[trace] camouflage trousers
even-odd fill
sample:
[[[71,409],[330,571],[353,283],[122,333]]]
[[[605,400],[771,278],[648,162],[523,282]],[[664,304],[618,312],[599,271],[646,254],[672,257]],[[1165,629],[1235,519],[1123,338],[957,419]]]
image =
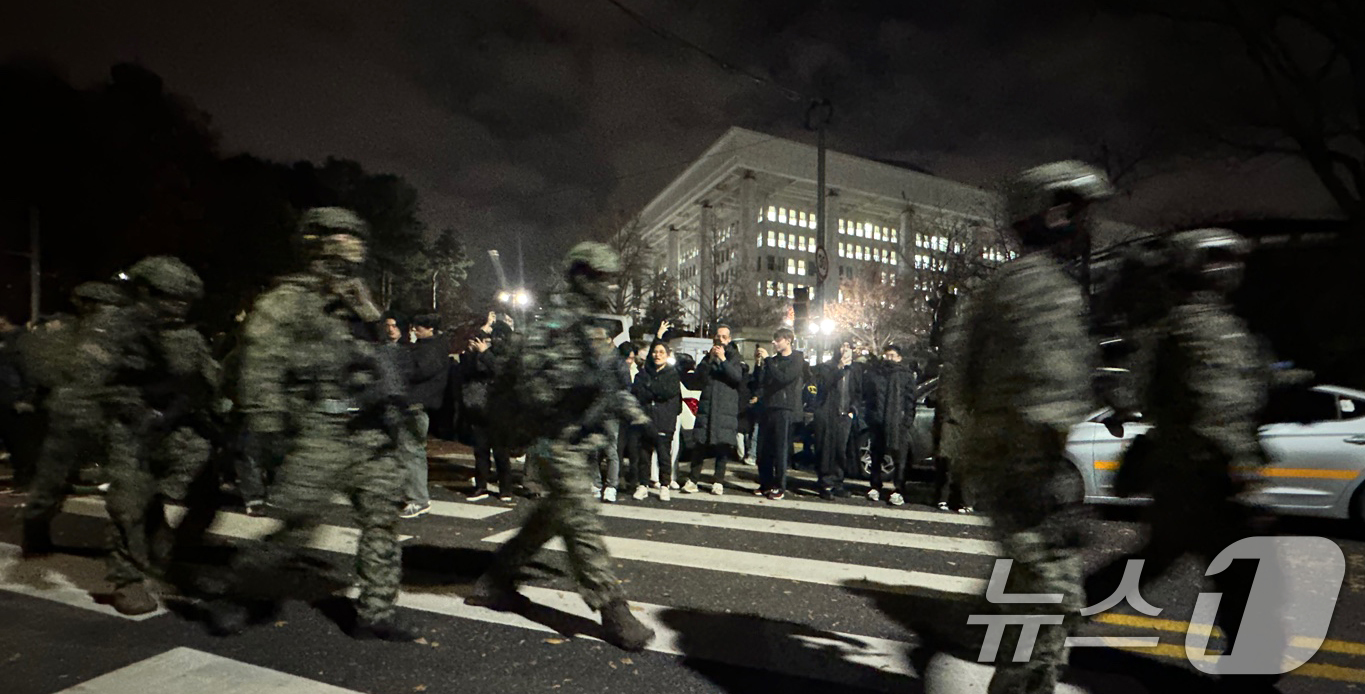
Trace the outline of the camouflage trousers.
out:
[[[528,468],[534,467],[540,482],[546,487],[547,496],[539,500],[518,534],[499,549],[489,570],[490,578],[515,584],[522,568],[528,564],[545,544],[555,537],[562,538],[566,546],[572,575],[585,602],[596,611],[624,595],[611,567],[611,559],[603,540],[603,529],[598,513],[598,500],[592,492],[595,456],[603,442],[600,434],[578,441],[566,437],[553,441],[539,441],[527,452]]]
[[[1061,666],[1068,661],[1067,637],[1081,625],[1080,610],[1085,607],[1084,574],[1079,535],[1083,511],[1083,489],[1072,489],[1071,465],[1063,459],[1019,460],[990,478],[981,480],[978,499],[992,520],[994,532],[1004,551],[1004,558],[1013,559],[1005,593],[1046,593],[1063,595],[1062,603],[1015,603],[994,605],[998,613],[1017,615],[1063,615],[1063,624],[1041,626],[1028,662],[1013,662],[1020,627],[1008,627],[997,654],[996,670],[988,689],[989,694],[1049,694],[1055,690]]]
[[[179,427],[166,434],[149,437],[138,434],[126,423],[114,419],[106,428],[110,485],[105,502],[111,522],[108,579],[115,587],[141,582],[147,575],[161,575],[174,549],[197,542],[207,530],[216,512],[216,477],[208,464],[211,452],[209,442],[191,428]],[[165,516],[164,500],[184,502],[188,510],[173,534]]]
[[[271,489],[272,505],[280,509],[284,526],[262,542],[244,549],[234,566],[233,579],[241,593],[277,600],[292,597],[285,572],[304,553],[338,492],[349,499],[360,531],[355,558],[359,595],[356,603],[359,616],[364,620],[381,621],[391,617],[400,587],[402,567],[397,533],[403,476],[392,437],[382,430],[350,428],[347,416],[316,413],[295,413],[295,431]]]
[[[103,458],[103,420],[99,404],[70,388],[57,388],[50,394],[45,404],[48,414],[48,430],[43,439],[22,515],[26,521],[50,522],[59,512],[67,494],[70,481],[78,473],[85,454],[97,454]]]

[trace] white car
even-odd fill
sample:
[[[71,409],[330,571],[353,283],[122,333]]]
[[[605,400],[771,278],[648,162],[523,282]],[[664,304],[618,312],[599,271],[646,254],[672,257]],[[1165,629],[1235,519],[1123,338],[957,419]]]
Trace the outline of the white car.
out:
[[[1365,460],[1365,392],[1334,386],[1324,385],[1284,390],[1273,397],[1267,410],[1267,425],[1260,427],[1259,436],[1271,464],[1261,471],[1266,483],[1248,498],[1283,515],[1310,516],[1344,519],[1365,517],[1365,502],[1361,490]],[[1113,488],[1123,450],[1150,427],[1139,422],[1126,424],[1122,439],[1112,435],[1101,421],[1110,413],[1105,409],[1073,428],[1068,440],[1067,453],[1085,484],[1087,503],[1146,503],[1150,498],[1137,497],[1125,499],[1115,496]]]

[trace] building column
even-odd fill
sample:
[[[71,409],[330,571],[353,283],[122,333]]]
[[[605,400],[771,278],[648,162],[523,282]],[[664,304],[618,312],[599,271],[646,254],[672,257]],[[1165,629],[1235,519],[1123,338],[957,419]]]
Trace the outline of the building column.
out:
[[[913,238],[913,226],[912,222],[914,210],[907,206],[898,216],[898,236],[899,242],[897,246],[898,261],[896,269],[898,288],[909,282],[913,282],[914,256],[916,247]]]
[[[715,266],[714,249],[717,236],[715,209],[707,202],[703,200],[697,235],[698,244],[699,314],[699,329],[709,329],[716,319],[715,292]]]
[[[675,281],[680,281],[681,249],[681,231],[674,226],[670,226],[667,232],[667,241],[666,272],[672,276]]]
[[[741,178],[739,196],[740,200],[736,242],[738,249],[737,259],[742,270],[737,275],[747,277],[755,263],[757,245],[759,241],[759,229],[758,218],[761,209],[758,204],[756,175],[751,171],[746,171]]]

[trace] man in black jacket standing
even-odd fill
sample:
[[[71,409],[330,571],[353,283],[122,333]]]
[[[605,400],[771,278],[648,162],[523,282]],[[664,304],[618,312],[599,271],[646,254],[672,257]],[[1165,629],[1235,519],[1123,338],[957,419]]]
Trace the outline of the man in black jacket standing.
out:
[[[909,433],[915,414],[915,392],[919,376],[911,363],[903,360],[902,350],[898,345],[890,344],[883,350],[882,361],[865,377],[865,390],[867,397],[867,419],[871,432],[871,453],[870,488],[866,497],[872,501],[880,501],[882,497],[883,470],[884,460],[889,456],[893,463],[892,491],[888,499],[890,505],[899,506],[904,504],[904,467],[909,450]]]
[[[844,487],[845,471],[853,452],[852,427],[862,405],[863,364],[854,362],[852,346],[846,342],[841,346],[838,358],[827,361],[816,368],[815,373],[817,384],[814,424],[820,497],[827,500],[848,495]]]
[[[776,353],[770,356],[765,348],[759,350],[755,377],[762,413],[759,426],[760,451],[758,461],[760,481],[756,494],[774,500],[784,499],[787,468],[791,451],[791,429],[794,419],[802,413],[802,394],[807,378],[808,367],[801,352],[793,351],[794,334],[791,329],[783,328],[776,331],[772,343]]]
[[[740,389],[747,373],[738,348],[733,345],[730,327],[721,325],[716,328],[713,347],[695,369],[682,377],[684,386],[701,392],[693,430],[691,471],[681,490],[685,493],[698,492],[698,482],[705,457],[715,457],[715,476],[709,491],[716,495],[723,494],[726,465],[738,442],[740,402]]]
[[[411,320],[416,341],[405,351],[407,358],[404,371],[408,387],[408,428],[401,440],[403,464],[406,469],[404,495],[406,504],[400,515],[404,518],[414,518],[430,512],[426,444],[430,423],[430,414],[442,408],[449,372],[448,348],[444,342],[436,336],[437,315],[424,313]]]

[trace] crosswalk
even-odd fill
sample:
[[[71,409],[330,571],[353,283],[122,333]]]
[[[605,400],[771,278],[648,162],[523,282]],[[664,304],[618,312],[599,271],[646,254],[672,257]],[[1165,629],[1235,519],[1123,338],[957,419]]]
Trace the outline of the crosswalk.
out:
[[[745,493],[677,495],[668,505],[655,500],[601,505],[608,547],[626,575],[666,574],[682,569],[704,571],[724,580],[771,586],[775,593],[796,584],[843,595],[851,588],[890,594],[940,595],[945,599],[983,594],[991,558],[999,555],[999,547],[988,538],[985,518],[864,503],[828,503],[795,498],[774,502]],[[907,680],[925,679],[927,673],[909,657],[919,643],[908,631],[894,639],[821,624],[801,628],[723,604],[705,612],[631,592],[637,614],[659,634],[650,651],[761,670],[822,682],[843,683],[874,673],[884,677],[861,683],[873,691],[901,691]],[[186,673],[166,680],[165,688],[138,687],[143,694],[165,691],[237,691],[207,683],[217,677],[261,681],[260,687],[240,691],[344,692],[348,690],[309,680],[292,684],[271,678],[292,676],[190,649],[176,649],[66,690],[91,694],[122,694],[126,682],[146,677],[161,683],[156,672]],[[487,550],[515,535],[522,514],[505,505],[434,500],[430,517],[404,526],[406,546],[420,545],[451,527],[482,531],[468,535],[467,546]],[[408,588],[399,597],[399,606],[464,622],[495,624],[546,634],[554,629],[530,618],[465,605],[459,592]],[[21,567],[15,546],[0,544],[0,589],[116,616],[115,612],[90,600],[87,586],[64,582],[54,569],[40,580],[15,578]],[[918,570],[912,561],[899,566],[806,556],[785,540],[817,540],[828,546],[881,548],[935,559],[935,570]],[[595,622],[596,616],[573,591],[538,582],[523,590],[537,605]],[[1181,622],[1127,618],[1099,624],[1109,647],[1132,647],[1131,637],[1173,631]],[[237,540],[258,540],[278,525],[275,520],[222,512],[209,532]],[[937,660],[928,669],[951,681],[977,684],[936,691],[983,691],[991,668],[950,658]],[[315,540],[314,548],[346,555],[355,551],[356,530],[345,526],[324,526]],[[1339,681],[1365,682],[1365,669],[1330,663],[1302,674]],[[84,498],[68,501],[65,512],[90,519],[105,516],[101,500]],[[765,551],[735,548],[707,540],[709,533],[735,539],[730,544],[761,543]],[[1183,658],[1183,650],[1148,651],[1153,657]],[[557,540],[545,548],[551,553],[565,550]],[[170,520],[176,523],[184,511],[171,508]]]

